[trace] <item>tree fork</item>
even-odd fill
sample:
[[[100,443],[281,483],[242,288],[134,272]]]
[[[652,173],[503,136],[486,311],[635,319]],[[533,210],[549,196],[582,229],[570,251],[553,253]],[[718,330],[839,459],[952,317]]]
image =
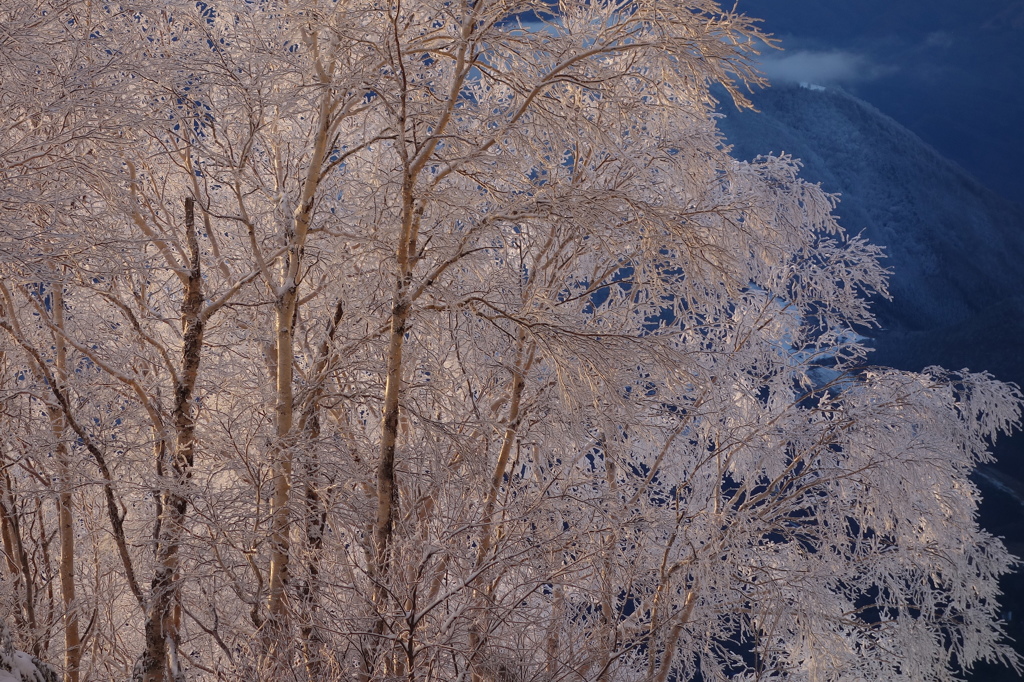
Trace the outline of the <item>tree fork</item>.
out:
[[[402,188],[402,219],[396,251],[397,279],[392,299],[389,340],[386,358],[386,379],[382,413],[380,453],[377,470],[377,511],[372,533],[372,566],[371,577],[373,584],[372,602],[377,611],[369,654],[364,653],[364,676],[372,674],[373,654],[380,652],[385,623],[384,618],[386,604],[389,598],[386,583],[391,570],[394,523],[397,514],[399,499],[395,468],[395,459],[402,388],[402,357],[412,303],[411,297],[413,272],[416,262],[416,245],[420,219],[424,205],[416,206],[413,189],[418,170],[411,169],[404,145],[398,145],[405,169]],[[404,110],[399,120],[404,122]]]
[[[281,286],[275,287],[266,273],[267,283],[278,292],[275,304],[277,365],[275,379],[276,405],[275,409],[277,442],[272,453],[273,491],[271,502],[271,522],[268,611],[269,616],[264,626],[271,630],[283,627],[287,616],[287,588],[290,580],[289,575],[291,516],[289,510],[293,463],[293,429],[295,402],[293,382],[294,352],[294,332],[299,303],[298,292],[304,248],[312,219],[315,195],[320,183],[323,164],[328,152],[335,102],[328,87],[320,100],[317,134],[293,221],[285,231],[287,255],[283,264]],[[268,631],[265,641],[269,645],[277,635]]]
[[[12,337],[32,359],[50,392],[57,401],[67,424],[78,437],[95,462],[103,480],[102,486],[106,510],[120,559],[125,570],[125,578],[130,590],[140,606],[145,607],[145,598],[139,586],[128,549],[128,545],[124,530],[124,516],[118,508],[113,488],[113,477],[104,452],[95,443],[90,435],[74,417],[69,398],[64,387],[53,374],[37,349],[27,342],[20,334],[14,322],[0,320],[0,327],[9,333]]]

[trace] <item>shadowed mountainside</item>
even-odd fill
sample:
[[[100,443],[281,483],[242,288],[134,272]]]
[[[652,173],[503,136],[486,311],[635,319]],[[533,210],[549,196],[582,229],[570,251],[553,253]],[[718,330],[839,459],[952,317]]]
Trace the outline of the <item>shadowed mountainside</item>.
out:
[[[758,94],[754,100],[761,113],[738,112],[729,104],[720,125],[738,158],[749,159],[764,153],[789,153],[805,162],[804,176],[841,196],[840,221],[851,234],[862,230],[872,242],[885,246],[893,301],[879,301],[874,308],[882,329],[869,334],[878,342],[875,361],[914,370],[928,364],[986,369],[1009,381],[1024,378],[1024,364],[1016,354],[1015,334],[1024,328],[1017,313],[1024,310],[1024,293],[1020,290],[1024,249],[1024,210],[987,189],[890,117],[838,89],[825,90],[795,87],[776,87]]]
[[[862,232],[873,242],[886,247],[892,300],[876,300],[874,308],[881,328],[861,332],[873,339],[870,362],[915,371],[929,365],[988,371],[1000,379],[1024,386],[1024,209],[984,187],[960,167],[946,159],[909,130],[866,103],[836,88],[781,86],[756,94],[753,99],[760,112],[739,112],[730,104],[722,104],[724,115],[719,124],[737,158],[750,159],[765,153],[787,153],[804,160],[803,176],[842,196],[837,212],[848,233]],[[997,465],[982,467],[975,479],[985,496],[980,519],[989,532],[1002,537],[1017,557],[1024,554],[1024,433],[996,443]],[[1010,633],[1024,654],[1024,575],[1017,573],[1004,580],[1004,607]],[[986,665],[974,672],[971,679],[991,681],[1020,679],[1009,669]]]
[[[839,55],[852,67],[841,73],[833,73],[834,82],[881,108],[1002,195],[1013,201],[1024,201],[1024,169],[1019,162],[1024,150],[1020,121],[1024,119],[1024,89],[1018,87],[1024,67],[1024,0],[901,0],[859,0],[855,2],[823,2],[817,0],[739,0],[740,11],[765,19],[764,28],[780,37],[786,52],[765,51],[766,61],[799,57],[807,73],[828,71],[818,61]],[[826,83],[807,76],[794,79]]]

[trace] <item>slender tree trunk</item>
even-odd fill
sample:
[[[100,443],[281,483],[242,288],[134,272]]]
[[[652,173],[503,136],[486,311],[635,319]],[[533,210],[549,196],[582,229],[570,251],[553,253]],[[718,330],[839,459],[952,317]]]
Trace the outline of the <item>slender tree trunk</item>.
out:
[[[534,348],[531,344],[527,350],[526,332],[520,328],[517,344],[516,364],[512,371],[512,382],[508,413],[501,446],[487,491],[482,522],[483,532],[478,552],[477,567],[482,565],[494,541],[494,529],[493,516],[499,490],[505,475],[519,425],[522,419],[521,403],[525,385],[525,378],[534,361]]]
[[[305,612],[305,621],[301,629],[301,638],[308,679],[312,681],[324,679],[324,665],[326,658],[322,636],[316,622],[319,605],[318,595],[324,537],[327,527],[327,513],[317,485],[320,469],[319,461],[315,448],[308,448],[305,459],[304,484],[306,544],[308,552],[307,577],[300,590]],[[320,435],[320,400],[331,353],[331,345],[343,315],[343,302],[338,300],[325,336],[320,346],[317,359],[311,375],[311,387],[300,399],[303,406],[300,427],[305,443],[315,443]]]
[[[190,197],[185,200],[186,236],[190,259],[181,311],[183,346],[172,415],[176,434],[174,454],[170,463],[170,481],[162,493],[162,519],[157,547],[156,568],[152,581],[145,626],[146,648],[141,660],[142,682],[177,682],[185,679],[177,664],[177,650],[180,639],[179,624],[176,612],[180,561],[180,547],[184,537],[187,502],[184,489],[191,477],[194,462],[195,440],[195,416],[192,409],[192,402],[200,364],[204,327],[201,269],[199,249],[195,230],[193,201]]]
[[[15,508],[15,498],[10,476],[5,471],[2,476],[3,488],[0,492],[0,519],[5,530],[5,546],[10,545],[11,553],[8,557],[13,557],[16,570],[15,586],[17,591],[18,584],[21,583],[21,604],[20,617],[30,631],[36,633],[36,624],[34,584],[28,558],[26,554],[22,537],[19,517]]]
[[[16,624],[26,624],[34,634],[36,622],[32,581],[22,539],[19,519],[16,511],[13,484],[9,474],[5,456],[0,461],[3,465],[0,469],[0,532],[7,564],[13,578],[14,593],[22,599],[21,607],[14,615]],[[0,305],[0,314],[4,314],[4,306]],[[13,328],[5,327],[14,336]]]
[[[49,539],[54,536],[47,531],[46,524],[46,512],[42,497],[36,496],[34,501],[36,521],[32,524],[36,529],[33,545],[39,550],[39,558],[33,561],[33,567],[36,575],[52,576],[55,572],[55,568],[51,559],[49,549]],[[54,622],[55,607],[54,602],[54,581],[44,579],[39,587],[45,590],[46,599],[45,603],[37,596],[40,602],[40,606],[46,606],[45,617],[39,620],[44,623],[50,624]],[[43,627],[33,644],[33,653],[38,657],[43,657],[48,650],[51,634],[50,627]],[[41,594],[37,589],[37,595]]]
[[[295,439],[294,426],[295,400],[293,382],[293,369],[295,361],[294,336],[299,300],[298,294],[305,246],[313,214],[314,199],[321,180],[323,164],[329,150],[332,125],[336,101],[327,87],[320,101],[317,133],[299,198],[298,206],[285,233],[286,256],[282,264],[280,285],[276,286],[275,325],[277,364],[275,381],[276,403],[276,443],[271,453],[273,484],[271,504],[270,553],[267,636],[268,652],[272,658],[281,658],[270,650],[284,642],[281,638],[289,616],[287,600],[290,580],[290,535],[292,523],[290,506]]]
[[[82,655],[78,616],[78,606],[76,600],[74,523],[70,470],[66,462],[61,465],[59,476],[60,491],[58,493],[58,529],[60,544],[59,570],[61,594],[63,605],[64,639],[65,650],[64,661],[65,672],[64,677],[65,682],[78,682]],[[63,457],[67,457],[66,446],[62,445]]]
[[[399,284],[394,295],[387,358],[387,370],[382,419],[380,453],[377,470],[377,511],[372,533],[372,552],[373,562],[371,576],[373,583],[372,600],[376,613],[367,669],[363,671],[363,678],[392,674],[393,666],[389,660],[381,660],[383,649],[383,636],[385,628],[385,616],[389,600],[387,584],[392,564],[391,547],[399,502],[395,468],[395,453],[397,441],[401,392],[402,356],[410,305],[404,300],[405,290],[403,279]],[[373,670],[382,663],[383,670]]]
[[[74,513],[72,491],[71,461],[64,435],[66,424],[58,406],[50,404],[47,408],[50,423],[56,444],[56,459],[58,467],[58,489],[57,494],[58,532],[60,552],[58,572],[63,606],[64,644],[64,682],[78,682],[80,677],[81,647],[78,619],[78,607],[76,602]],[[67,381],[66,345],[61,334],[53,334],[56,348],[56,373],[62,382]],[[55,325],[63,331],[64,325],[63,283],[57,282],[53,290],[53,312]]]
[[[411,308],[410,294],[415,260],[419,215],[414,206],[413,190],[414,176],[408,174],[403,187],[403,202],[402,223],[397,246],[397,280],[393,295],[388,347],[386,358],[386,380],[382,412],[380,453],[377,470],[377,512],[372,533],[372,546],[373,562],[371,573],[373,584],[372,602],[377,612],[373,633],[375,641],[371,643],[371,659],[380,656],[388,601],[387,583],[391,572],[394,521],[398,514],[399,494],[396,477],[395,460],[402,390],[403,354]],[[381,674],[391,674],[395,666],[386,662]],[[363,672],[373,674],[373,670],[369,669]]]
[[[693,586],[687,593],[685,600],[680,613],[673,615],[676,621],[664,641],[664,652],[661,658],[656,675],[649,674],[650,679],[654,682],[666,682],[670,673],[678,639],[683,629],[690,619],[696,603],[696,590]]]
[[[13,528],[8,515],[5,494],[0,494],[0,537],[2,540],[5,562],[8,571],[11,575],[14,581],[16,587],[19,579],[20,572],[15,543],[13,537]]]
[[[307,465],[305,473],[304,494],[306,509],[306,539],[309,556],[307,567],[307,577],[301,589],[301,594],[305,611],[305,619],[301,631],[301,640],[308,679],[312,681],[324,679],[325,654],[322,635],[316,623],[318,608],[319,577],[321,572],[321,558],[326,528],[326,511],[315,482],[320,467],[314,463]],[[309,437],[314,438],[319,435],[319,418],[314,416],[312,423],[306,432]]]
[[[66,425],[75,433],[95,462],[103,480],[102,485],[106,509],[116,547],[124,569],[125,579],[133,595],[141,606],[145,606],[145,598],[138,583],[129,551],[124,529],[125,515],[119,510],[113,484],[114,479],[103,450],[98,447],[90,435],[75,418],[65,385],[58,380],[39,351],[26,340],[22,333],[15,317],[0,320],[0,327],[9,333],[14,340],[31,358],[41,381],[47,388],[59,406]],[[0,292],[7,307],[13,308],[13,301],[9,291],[0,280]],[[4,312],[0,308],[0,316]]]
[[[289,507],[291,488],[293,456],[290,439],[293,422],[294,405],[293,382],[294,348],[294,320],[297,302],[297,284],[293,281],[286,281],[283,291],[279,297],[276,306],[277,364],[276,369],[276,429],[277,443],[273,465],[273,494],[271,504],[271,536],[270,540],[271,556],[269,576],[269,594],[268,609],[271,620],[281,621],[285,615],[289,577],[290,536],[291,522]]]
[[[378,508],[373,534],[375,565],[381,577],[386,576],[390,567],[390,549],[393,533],[394,518],[397,512],[398,492],[395,477],[395,451],[397,443],[401,389],[402,357],[410,304],[402,300],[404,293],[400,287],[393,306],[387,360],[387,372],[382,419],[382,433],[377,475],[377,496]]]
[[[483,518],[481,520],[481,536],[476,561],[476,570],[480,570],[486,561],[495,540],[494,513],[500,487],[505,475],[519,425],[522,419],[522,398],[525,386],[525,378],[531,367],[534,359],[534,348],[531,344],[527,350],[526,331],[520,328],[517,341],[517,351],[515,365],[512,370],[512,382],[508,413],[501,445],[485,498]],[[475,625],[469,632],[469,650],[471,658],[472,672],[471,677],[474,682],[482,682],[485,678],[485,673],[478,668],[479,659],[478,652],[485,644],[489,625],[486,620],[487,610],[482,602],[488,597],[483,590],[477,586],[474,590],[474,599],[478,601],[481,622]]]
[[[402,208],[400,230],[396,246],[397,281],[392,300],[391,321],[386,363],[386,381],[382,413],[380,453],[377,470],[377,512],[372,531],[372,555],[371,578],[373,582],[372,602],[377,613],[369,648],[363,652],[362,678],[367,679],[379,673],[386,675],[397,672],[401,665],[386,664],[383,671],[373,670],[382,647],[388,596],[387,584],[391,570],[394,523],[398,513],[399,493],[396,477],[395,459],[402,389],[403,351],[413,299],[413,272],[419,257],[417,250],[421,216],[426,205],[417,201],[415,190],[418,176],[432,156],[445,131],[458,100],[457,96],[470,70],[465,67],[472,22],[468,22],[455,56],[455,74],[449,93],[448,105],[437,122],[430,140],[420,148],[407,137],[407,84],[402,75],[401,92],[395,123],[401,134],[396,146],[404,171],[401,193]],[[404,74],[402,51],[396,32],[395,53],[398,58],[399,71]]]

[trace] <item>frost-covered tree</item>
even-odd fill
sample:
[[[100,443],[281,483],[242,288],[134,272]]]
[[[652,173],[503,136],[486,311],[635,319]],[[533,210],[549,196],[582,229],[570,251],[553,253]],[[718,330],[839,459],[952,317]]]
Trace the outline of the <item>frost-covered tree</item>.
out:
[[[844,233],[831,215],[835,199],[801,180],[791,157],[735,162],[714,125],[713,83],[743,105],[743,86],[762,83],[748,60],[763,39],[752,20],[708,2],[476,0],[225,2],[54,5],[40,21],[66,32],[26,53],[64,63],[71,47],[103,67],[68,74],[80,96],[62,109],[20,102],[6,83],[0,101],[29,108],[3,135],[26,148],[63,149],[34,166],[49,192],[26,201],[17,180],[4,176],[5,245],[0,296],[0,387],[5,401],[1,513],[8,601],[26,615],[15,623],[24,648],[59,661],[51,625],[71,612],[87,625],[64,673],[166,682],[195,678],[416,680],[951,679],[980,659],[1018,664],[998,622],[998,580],[1013,560],[975,521],[978,493],[968,476],[997,434],[1017,423],[1019,394],[985,375],[866,368],[857,329],[873,322],[865,299],[886,289],[877,248]],[[45,529],[77,513],[62,543],[78,552],[60,571],[74,597],[58,606],[45,586],[56,570]],[[14,240],[43,214],[48,222],[32,242]],[[82,122],[71,141],[56,135],[61,120]]]

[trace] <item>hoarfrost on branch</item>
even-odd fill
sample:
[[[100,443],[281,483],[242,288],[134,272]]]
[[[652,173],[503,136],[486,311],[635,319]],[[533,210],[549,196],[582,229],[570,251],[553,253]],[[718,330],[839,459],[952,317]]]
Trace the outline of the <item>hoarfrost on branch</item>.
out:
[[[713,83],[744,107],[744,87],[763,83],[749,61],[765,40],[754,21],[707,1],[564,2],[412,0],[154,2],[138,5],[27,1],[5,5],[0,70],[0,389],[3,393],[1,598],[10,610],[19,647],[63,666],[65,679],[482,680],[939,680],[987,659],[1018,665],[998,617],[998,579],[1014,561],[975,521],[979,495],[968,476],[995,438],[1018,423],[1020,394],[982,373],[866,368],[860,331],[873,323],[867,298],[887,293],[880,249],[842,231],[831,214],[836,199],[798,178],[798,162],[786,155],[736,162],[715,127]]]

